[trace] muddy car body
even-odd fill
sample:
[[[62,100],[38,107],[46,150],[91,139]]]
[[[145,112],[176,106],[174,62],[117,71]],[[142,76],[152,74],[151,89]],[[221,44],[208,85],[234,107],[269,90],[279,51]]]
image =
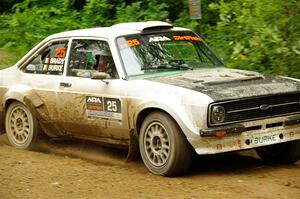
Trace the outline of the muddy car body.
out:
[[[259,155],[265,160],[286,163],[291,163],[299,160],[300,120],[300,83],[298,79],[274,76],[265,76],[256,72],[232,69],[228,69],[223,62],[199,36],[187,29],[175,27],[162,21],[119,24],[105,28],[96,28],[64,32],[49,36],[34,48],[12,67],[0,71],[0,125],[2,133],[6,132],[12,145],[16,147],[25,149],[34,147],[40,129],[50,137],[72,137],[91,140],[113,145],[133,148],[138,144],[143,161],[151,172],[166,176],[179,174],[187,170],[193,153],[201,155],[256,148]]]

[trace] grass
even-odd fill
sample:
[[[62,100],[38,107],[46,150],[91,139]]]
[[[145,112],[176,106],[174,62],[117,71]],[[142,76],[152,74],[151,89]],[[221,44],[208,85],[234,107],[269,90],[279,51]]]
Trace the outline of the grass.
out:
[[[19,56],[15,53],[6,51],[2,49],[0,49],[0,69],[3,69],[13,65],[14,64],[15,64],[20,57],[21,56]]]

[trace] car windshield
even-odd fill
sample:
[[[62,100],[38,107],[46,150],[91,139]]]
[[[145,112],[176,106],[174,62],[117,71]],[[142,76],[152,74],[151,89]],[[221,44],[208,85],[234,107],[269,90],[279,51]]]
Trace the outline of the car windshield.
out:
[[[147,74],[150,73],[159,73],[163,71],[176,70],[191,70],[201,68],[226,67],[224,64],[219,58],[200,37],[189,31],[172,31],[172,32],[145,34],[137,34],[124,36],[117,39],[117,42],[126,72],[129,77]]]

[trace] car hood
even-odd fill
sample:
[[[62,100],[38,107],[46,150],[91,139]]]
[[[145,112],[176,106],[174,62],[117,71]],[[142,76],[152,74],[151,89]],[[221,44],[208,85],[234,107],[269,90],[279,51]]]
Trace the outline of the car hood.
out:
[[[215,69],[204,69],[189,71],[182,73],[146,78],[148,80],[176,86],[182,87],[201,92],[208,95],[215,101],[221,101],[240,98],[260,96],[296,92],[300,92],[300,82],[294,79],[276,76],[264,75],[256,72],[233,69],[221,68]]]

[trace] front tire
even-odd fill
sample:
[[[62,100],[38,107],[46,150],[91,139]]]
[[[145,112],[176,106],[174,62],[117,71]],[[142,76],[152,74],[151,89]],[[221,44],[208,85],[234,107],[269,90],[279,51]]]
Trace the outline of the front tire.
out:
[[[258,148],[257,147],[256,151],[259,157],[263,160],[267,162],[277,163],[284,164],[290,164],[294,163],[300,159],[300,140],[295,140],[297,141],[292,141],[284,143],[277,144]]]
[[[36,145],[37,138],[39,130],[38,122],[36,118],[35,118],[27,107],[23,104],[19,102],[13,102],[8,108],[6,112],[5,119],[5,124],[6,132],[8,139],[12,146],[16,148],[23,149],[33,149]]]
[[[149,115],[145,119],[142,124],[139,137],[139,146],[142,159],[148,170],[157,175],[170,176],[181,174],[185,172],[189,169],[191,162],[193,153],[191,147],[187,141],[180,128],[174,120],[167,114],[163,112],[154,112]]]

